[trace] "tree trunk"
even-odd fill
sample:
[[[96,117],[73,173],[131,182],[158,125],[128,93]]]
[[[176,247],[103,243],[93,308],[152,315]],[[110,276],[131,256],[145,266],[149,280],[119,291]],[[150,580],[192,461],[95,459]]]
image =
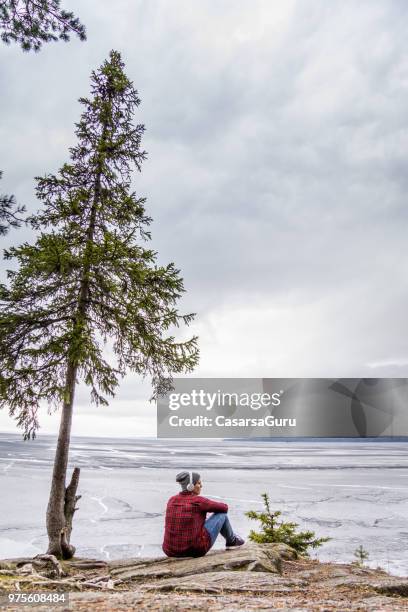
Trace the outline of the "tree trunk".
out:
[[[76,509],[75,504],[80,497],[76,495],[79,479],[80,469],[75,467],[69,487],[65,487],[70,439],[75,388],[78,365],[75,359],[68,361],[65,388],[65,398],[61,417],[59,433],[54,464],[50,496],[47,509],[46,520],[49,543],[47,554],[51,554],[60,559],[68,559],[74,556],[75,547],[70,544],[73,515]],[[100,156],[97,165],[94,188],[94,192],[89,225],[87,229],[83,271],[80,286],[77,311],[75,319],[75,328],[80,329],[85,321],[88,308],[89,286],[89,275],[91,268],[91,258],[93,246],[97,211],[101,196],[101,180],[103,160]],[[107,129],[107,121],[104,122],[101,138],[101,142],[105,142]]]
[[[75,467],[72,475],[70,484],[68,486],[65,491],[64,515],[65,515],[66,528],[65,535],[69,545],[72,528],[72,523],[74,512],[78,509],[75,507],[76,503],[81,497],[81,495],[76,495],[77,488],[79,483],[80,469],[77,467]]]
[[[69,543],[72,527],[72,517],[75,510],[75,503],[78,498],[75,494],[78,485],[79,475],[79,468],[75,468],[70,487],[65,487],[70,439],[73,406],[77,367],[69,363],[67,370],[66,381],[66,399],[64,403],[61,418],[53,471],[50,495],[47,510],[46,520],[49,543],[47,554],[51,554],[58,558],[69,559],[75,554],[75,548]]]

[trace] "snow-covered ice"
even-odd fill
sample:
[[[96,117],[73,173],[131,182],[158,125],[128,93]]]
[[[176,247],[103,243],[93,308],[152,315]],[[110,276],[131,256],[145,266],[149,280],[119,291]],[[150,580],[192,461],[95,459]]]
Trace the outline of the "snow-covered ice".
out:
[[[315,530],[318,536],[328,535],[333,539],[311,555],[324,560],[351,562],[354,550],[361,544],[370,553],[369,565],[382,567],[393,574],[408,575],[408,442],[373,440],[233,440],[229,441],[201,440],[108,439],[74,438],[71,444],[71,466],[81,466],[79,509],[74,520],[73,542],[79,555],[108,558],[162,555],[161,546],[165,505],[168,498],[178,490],[174,475],[182,469],[200,471],[203,482],[203,495],[229,503],[231,523],[244,538],[255,525],[245,517],[245,510],[261,508],[261,492],[269,492],[273,509],[282,510],[284,519],[296,521],[301,527]],[[56,438],[44,435],[25,443],[19,435],[0,434],[0,558],[36,554],[44,551],[46,544],[45,515]],[[220,539],[216,547],[223,547]]]

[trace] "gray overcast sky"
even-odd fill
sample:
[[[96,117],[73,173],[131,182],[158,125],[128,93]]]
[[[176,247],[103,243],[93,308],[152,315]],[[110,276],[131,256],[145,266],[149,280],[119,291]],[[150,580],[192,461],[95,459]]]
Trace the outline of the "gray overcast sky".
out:
[[[16,46],[1,46],[0,89],[0,168],[4,171],[0,192],[14,193],[19,201],[35,211],[34,176],[58,171],[74,141],[73,127],[82,109],[76,100],[89,92],[89,73],[103,62],[112,48],[119,50],[142,100],[136,119],[147,126],[143,144],[149,155],[141,175],[135,176],[135,189],[147,198],[147,211],[153,218],[153,244],[163,262],[174,261],[182,271],[187,290],[182,309],[197,312],[196,323],[187,330],[200,335],[201,362],[195,376],[273,377],[278,376],[408,376],[407,316],[408,290],[407,224],[408,98],[408,3],[404,0],[274,0],[200,0],[115,0],[62,1],[87,25],[88,41],[49,44],[38,54],[25,54]],[[72,433],[82,435],[130,435],[155,434],[155,407],[147,402],[150,386],[129,375],[109,408],[91,408],[86,391],[80,388]],[[27,229],[10,232],[3,246],[31,239]],[[41,431],[56,431],[58,418],[44,414]],[[0,412],[0,430],[17,430],[4,411]]]

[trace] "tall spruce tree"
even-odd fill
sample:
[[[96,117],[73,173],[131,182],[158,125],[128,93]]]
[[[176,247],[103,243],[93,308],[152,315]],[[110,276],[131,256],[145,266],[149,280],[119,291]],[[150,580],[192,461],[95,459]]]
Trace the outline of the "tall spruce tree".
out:
[[[0,331],[0,406],[7,407],[24,431],[25,438],[33,437],[38,426],[37,411],[40,403],[45,402],[51,407],[63,406],[47,513],[48,553],[67,559],[75,553],[70,538],[80,469],[75,468],[70,484],[66,487],[69,446],[76,383],[81,379],[89,387],[92,400],[97,404],[107,404],[107,398],[113,395],[120,379],[128,370],[152,377],[153,398],[171,388],[172,374],[192,371],[198,360],[197,337],[177,343],[170,329],[191,322],[194,314],[180,315],[175,305],[184,290],[182,278],[172,263],[164,267],[156,264],[156,252],[145,247],[150,235],[147,229],[152,219],[145,214],[145,198],[138,197],[131,189],[131,171],[135,166],[139,171],[146,154],[140,147],[144,126],[132,124],[134,112],[140,102],[137,92],[123,71],[124,65],[118,52],[112,51],[109,58],[91,77],[91,97],[79,99],[84,109],[76,129],[78,142],[70,151],[70,162],[63,165],[58,174],[37,178],[37,196],[43,203],[43,209],[30,220],[39,233],[36,243],[8,249],[4,256],[17,260],[18,269],[8,272],[9,286],[1,288]],[[103,354],[107,343],[115,358],[112,362]]]
[[[44,43],[60,40],[69,41],[71,34],[75,34],[82,40],[86,39],[85,28],[73,13],[60,8],[60,0],[0,0],[0,38],[4,43],[18,42],[24,51],[39,51]]]

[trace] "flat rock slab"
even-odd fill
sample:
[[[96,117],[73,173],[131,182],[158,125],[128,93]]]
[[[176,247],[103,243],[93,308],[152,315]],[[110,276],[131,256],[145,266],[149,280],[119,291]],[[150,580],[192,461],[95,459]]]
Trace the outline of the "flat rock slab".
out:
[[[57,580],[43,578],[36,573],[25,575],[24,568],[31,559],[3,560],[1,567],[0,593],[17,590],[17,586],[22,590],[70,590],[70,609],[76,612],[125,612],[132,610],[151,612],[249,612],[261,610],[277,610],[289,612],[398,612],[408,610],[408,577],[389,576],[386,572],[348,564],[320,563],[316,560],[297,557],[295,551],[284,545],[272,544],[250,544],[228,551],[214,551],[201,558],[170,559],[165,557],[153,559],[127,559],[108,563],[90,559],[75,559],[63,562],[64,576]],[[21,612],[19,605],[6,607],[11,612]],[[37,612],[49,612],[49,607],[36,607]]]
[[[174,578],[157,581],[153,584],[148,584],[143,587],[144,589],[164,592],[168,591],[181,592],[185,591],[190,592],[213,593],[221,594],[226,593],[248,593],[252,592],[261,593],[290,593],[294,588],[299,589],[309,584],[302,580],[293,577],[284,579],[277,574],[269,572],[255,572],[244,570],[240,571],[223,571],[211,572],[174,579]]]
[[[149,579],[179,578],[191,575],[200,575],[209,573],[242,570],[249,572],[256,572],[279,573],[281,569],[282,561],[286,559],[295,559],[297,555],[293,549],[283,544],[272,544],[264,545],[246,544],[241,547],[225,551],[214,551],[202,557],[194,558],[169,558],[128,560],[127,562],[113,562],[108,565],[111,576],[115,579],[120,579],[124,581],[135,580],[145,581]]]

